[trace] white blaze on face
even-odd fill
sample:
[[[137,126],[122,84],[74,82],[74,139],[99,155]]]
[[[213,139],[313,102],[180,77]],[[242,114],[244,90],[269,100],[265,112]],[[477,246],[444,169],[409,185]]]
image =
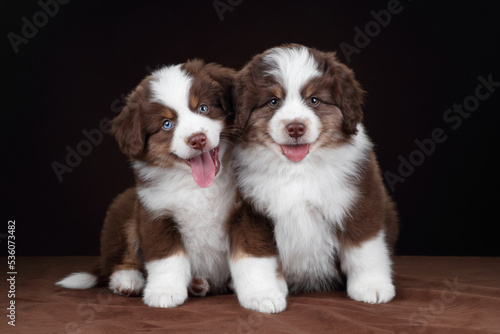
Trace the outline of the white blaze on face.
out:
[[[271,50],[268,54],[264,56],[264,60],[271,68],[266,74],[271,76],[283,87],[285,94],[284,98],[276,112],[271,119],[269,125],[269,132],[274,141],[282,146],[285,155],[293,161],[299,161],[304,158],[307,153],[307,148],[302,144],[312,144],[318,137],[320,132],[321,122],[319,118],[311,108],[307,104],[307,102],[301,94],[301,91],[308,82],[314,78],[322,75],[314,58],[305,47],[297,47],[293,48],[278,48]],[[306,133],[297,141],[290,137],[286,130],[286,126],[292,123],[303,123],[306,127]]]
[[[171,145],[171,152],[181,158],[189,161],[191,166],[194,179],[201,187],[207,187],[211,185],[219,169],[218,150],[212,150],[218,147],[220,134],[223,129],[223,125],[222,121],[214,120],[206,116],[194,112],[189,109],[189,96],[193,78],[186,73],[181,68],[181,64],[163,68],[153,73],[153,79],[151,83],[152,101],[163,104],[176,112],[177,117],[174,123],[173,133],[173,137]],[[193,135],[203,133],[206,137],[206,143],[202,153],[200,150],[192,148],[188,141]]]

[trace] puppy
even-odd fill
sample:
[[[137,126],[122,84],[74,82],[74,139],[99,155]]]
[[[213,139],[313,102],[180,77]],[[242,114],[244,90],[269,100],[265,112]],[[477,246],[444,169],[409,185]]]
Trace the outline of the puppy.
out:
[[[236,191],[229,167],[231,156],[231,125],[234,118],[231,93],[235,72],[212,63],[206,65],[199,59],[179,65],[162,67],[144,79],[129,96],[125,108],[113,121],[112,131],[121,149],[131,159],[137,185],[118,196],[108,210],[102,231],[100,264],[93,273],[75,273],[56,283],[67,288],[88,288],[105,282],[116,294],[137,295],[143,291],[143,301],[151,307],[174,307],[182,304],[188,296],[188,286],[194,295],[204,295],[209,291],[215,293],[225,292],[230,274],[227,258],[229,250],[227,221],[233,209]]]
[[[337,61],[334,53],[327,53],[298,45],[286,45],[270,49],[252,59],[237,75],[234,92],[236,115],[235,124],[243,130],[242,141],[235,146],[233,162],[237,185],[243,201],[231,225],[231,256],[230,265],[235,291],[242,306],[254,310],[271,313],[284,311],[287,293],[330,290],[340,286],[345,274],[347,281],[347,293],[353,299],[369,303],[389,302],[396,294],[392,281],[390,252],[398,233],[397,212],[383,185],[372,144],[361,122],[363,117],[362,108],[363,92],[350,69]]]

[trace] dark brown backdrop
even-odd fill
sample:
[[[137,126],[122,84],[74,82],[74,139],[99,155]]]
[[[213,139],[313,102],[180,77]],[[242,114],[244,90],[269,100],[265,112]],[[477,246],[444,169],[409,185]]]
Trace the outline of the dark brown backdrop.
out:
[[[442,1],[438,3],[411,0],[350,2],[344,1],[260,1],[240,0],[155,2],[42,0],[10,2],[2,6],[2,63],[3,69],[1,133],[2,223],[1,250],[4,255],[8,219],[16,221],[16,255],[98,255],[99,234],[106,208],[114,196],[134,183],[126,161],[105,127],[106,119],[113,118],[122,105],[121,99],[153,68],[198,57],[238,69],[253,55],[281,43],[295,42],[325,50],[336,50],[341,60],[349,64],[368,93],[365,111],[365,124],[375,143],[381,166],[400,210],[402,225],[398,254],[500,256],[498,238],[493,232],[499,200],[497,163],[500,87],[499,12],[493,5],[467,1]],[[58,177],[54,165],[67,171]]]

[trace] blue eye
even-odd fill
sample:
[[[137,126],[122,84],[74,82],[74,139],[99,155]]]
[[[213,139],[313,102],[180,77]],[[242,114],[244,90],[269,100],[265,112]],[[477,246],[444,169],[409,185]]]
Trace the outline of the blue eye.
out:
[[[167,130],[167,131],[172,129],[173,127],[174,126],[172,121],[168,120],[164,120],[162,126],[163,130]]]
[[[208,113],[209,109],[209,107],[205,104],[200,104],[198,108],[199,112],[202,113]]]
[[[279,101],[278,98],[274,98],[270,100],[268,104],[269,104],[270,107],[275,108],[279,105]]]

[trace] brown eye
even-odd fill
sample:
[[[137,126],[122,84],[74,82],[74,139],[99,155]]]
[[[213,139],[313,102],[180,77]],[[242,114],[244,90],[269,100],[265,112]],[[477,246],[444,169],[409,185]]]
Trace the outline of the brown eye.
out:
[[[279,106],[279,102],[278,98],[274,98],[272,99],[268,102],[268,105],[273,108],[275,108]]]
[[[313,96],[313,97],[310,98],[310,103],[312,106],[316,106],[319,105],[320,101],[318,98]]]
[[[198,110],[199,112],[204,114],[208,113],[209,109],[208,105],[204,104],[200,104],[198,108]]]

